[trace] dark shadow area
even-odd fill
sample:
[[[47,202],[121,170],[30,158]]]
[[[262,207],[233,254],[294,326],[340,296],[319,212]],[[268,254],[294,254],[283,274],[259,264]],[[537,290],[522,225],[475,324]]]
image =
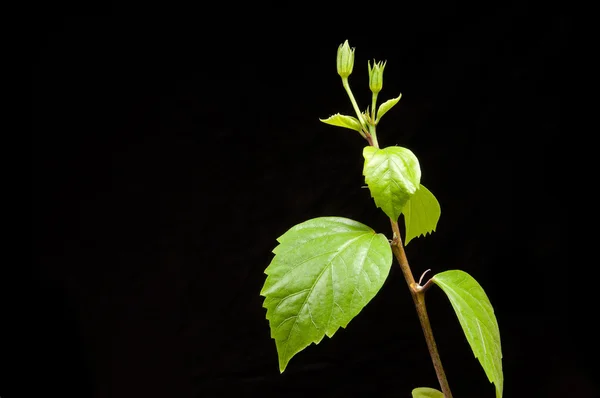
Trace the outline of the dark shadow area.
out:
[[[27,283],[29,321],[21,325],[30,359],[21,370],[32,381],[28,387],[67,398],[284,396],[291,397],[409,397],[413,387],[438,385],[408,290],[396,262],[381,291],[348,327],[294,357],[285,373],[279,375],[276,352],[259,294],[278,237],[295,224],[314,217],[334,215],[356,219],[391,237],[389,222],[364,188],[362,148],[367,144],[357,133],[318,122],[333,113],[353,114],[334,67],[337,46],[347,38],[356,50],[355,70],[349,81],[362,108],[369,102],[367,60],[387,60],[381,101],[403,94],[402,101],[383,118],[378,131],[381,146],[407,146],[420,158],[423,182],[439,199],[443,211],[436,233],[409,243],[406,251],[416,277],[426,270],[462,269],[480,281],[494,305],[502,334],[506,397],[594,397],[600,390],[583,347],[591,332],[570,329],[580,318],[571,308],[577,288],[565,282],[563,270],[569,248],[567,217],[556,213],[560,182],[568,178],[554,156],[569,142],[568,82],[575,71],[565,63],[571,50],[569,17],[559,9],[522,2],[500,7],[396,4],[394,13],[378,5],[379,24],[345,23],[342,15],[287,6],[223,6],[208,10],[198,6],[114,6],[110,17],[55,17],[40,35],[33,70],[32,205],[35,276]],[[493,396],[493,389],[469,347],[443,292],[433,288],[428,298],[430,317],[455,398]],[[19,391],[8,379],[2,390]],[[558,206],[573,205],[567,197]]]

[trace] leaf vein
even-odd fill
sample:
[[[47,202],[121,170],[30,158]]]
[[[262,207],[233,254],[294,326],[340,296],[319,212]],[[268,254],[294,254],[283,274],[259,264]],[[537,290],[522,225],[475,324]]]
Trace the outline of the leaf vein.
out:
[[[283,297],[280,301],[272,311],[275,312],[281,304],[289,298],[303,293],[309,290],[309,288],[308,288],[300,290],[300,291],[289,294]]]
[[[463,303],[463,305],[458,307],[460,307],[469,309],[469,311],[472,315],[474,312],[473,307],[467,303],[452,287],[447,284],[442,282],[445,288],[452,292],[454,296],[450,299],[453,303],[460,299]],[[481,306],[478,299],[465,289],[461,287],[461,290],[466,292],[472,297],[475,302]],[[501,353],[501,346],[499,342],[494,339],[492,341],[496,347],[496,348]],[[488,324],[484,323],[484,327],[492,337],[495,334],[489,328]],[[487,312],[487,307],[483,307],[485,313],[488,318],[490,316]],[[491,323],[496,324],[492,319],[488,319]],[[469,333],[473,332],[468,327]],[[462,315],[466,320],[467,316]],[[472,319],[477,319],[474,315]],[[460,313],[464,313],[464,311],[459,311]]]
[[[311,287],[309,292],[300,308],[298,313],[300,314],[307,303],[311,295],[314,288],[328,266],[325,266],[321,271],[315,280],[315,281]],[[352,243],[365,235],[363,233],[362,235],[352,239],[347,242],[338,249],[338,254],[334,258],[336,257]],[[299,317],[296,317],[293,325],[289,332],[284,344],[286,348],[287,353],[287,343],[289,340],[292,331],[296,325]],[[328,263],[331,264],[333,259]]]

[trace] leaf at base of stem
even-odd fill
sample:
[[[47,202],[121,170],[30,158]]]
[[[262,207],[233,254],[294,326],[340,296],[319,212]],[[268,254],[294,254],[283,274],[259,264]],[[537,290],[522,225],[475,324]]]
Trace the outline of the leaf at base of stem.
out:
[[[422,387],[420,388],[416,388],[412,390],[412,398],[444,398],[444,397],[443,393],[438,390],[431,388],[426,387]]]

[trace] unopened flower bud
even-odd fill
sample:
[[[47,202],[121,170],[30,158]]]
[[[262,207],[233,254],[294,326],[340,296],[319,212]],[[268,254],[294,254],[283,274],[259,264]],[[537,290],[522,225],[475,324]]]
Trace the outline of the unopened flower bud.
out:
[[[354,60],[354,53],[355,49],[349,46],[348,39],[338,47],[337,56],[337,71],[339,75],[343,78],[347,78],[351,74],[353,70]]]
[[[372,68],[369,60],[368,64],[369,78],[369,86],[371,91],[375,94],[379,93],[381,91],[383,84],[383,75],[384,69],[386,62],[374,62],[373,66]]]

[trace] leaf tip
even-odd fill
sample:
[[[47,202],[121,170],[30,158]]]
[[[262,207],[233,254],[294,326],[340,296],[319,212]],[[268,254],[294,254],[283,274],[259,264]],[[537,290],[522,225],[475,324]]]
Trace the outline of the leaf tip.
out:
[[[285,358],[280,356],[279,361],[279,368],[280,374],[284,374],[283,373],[286,369],[290,358]]]

